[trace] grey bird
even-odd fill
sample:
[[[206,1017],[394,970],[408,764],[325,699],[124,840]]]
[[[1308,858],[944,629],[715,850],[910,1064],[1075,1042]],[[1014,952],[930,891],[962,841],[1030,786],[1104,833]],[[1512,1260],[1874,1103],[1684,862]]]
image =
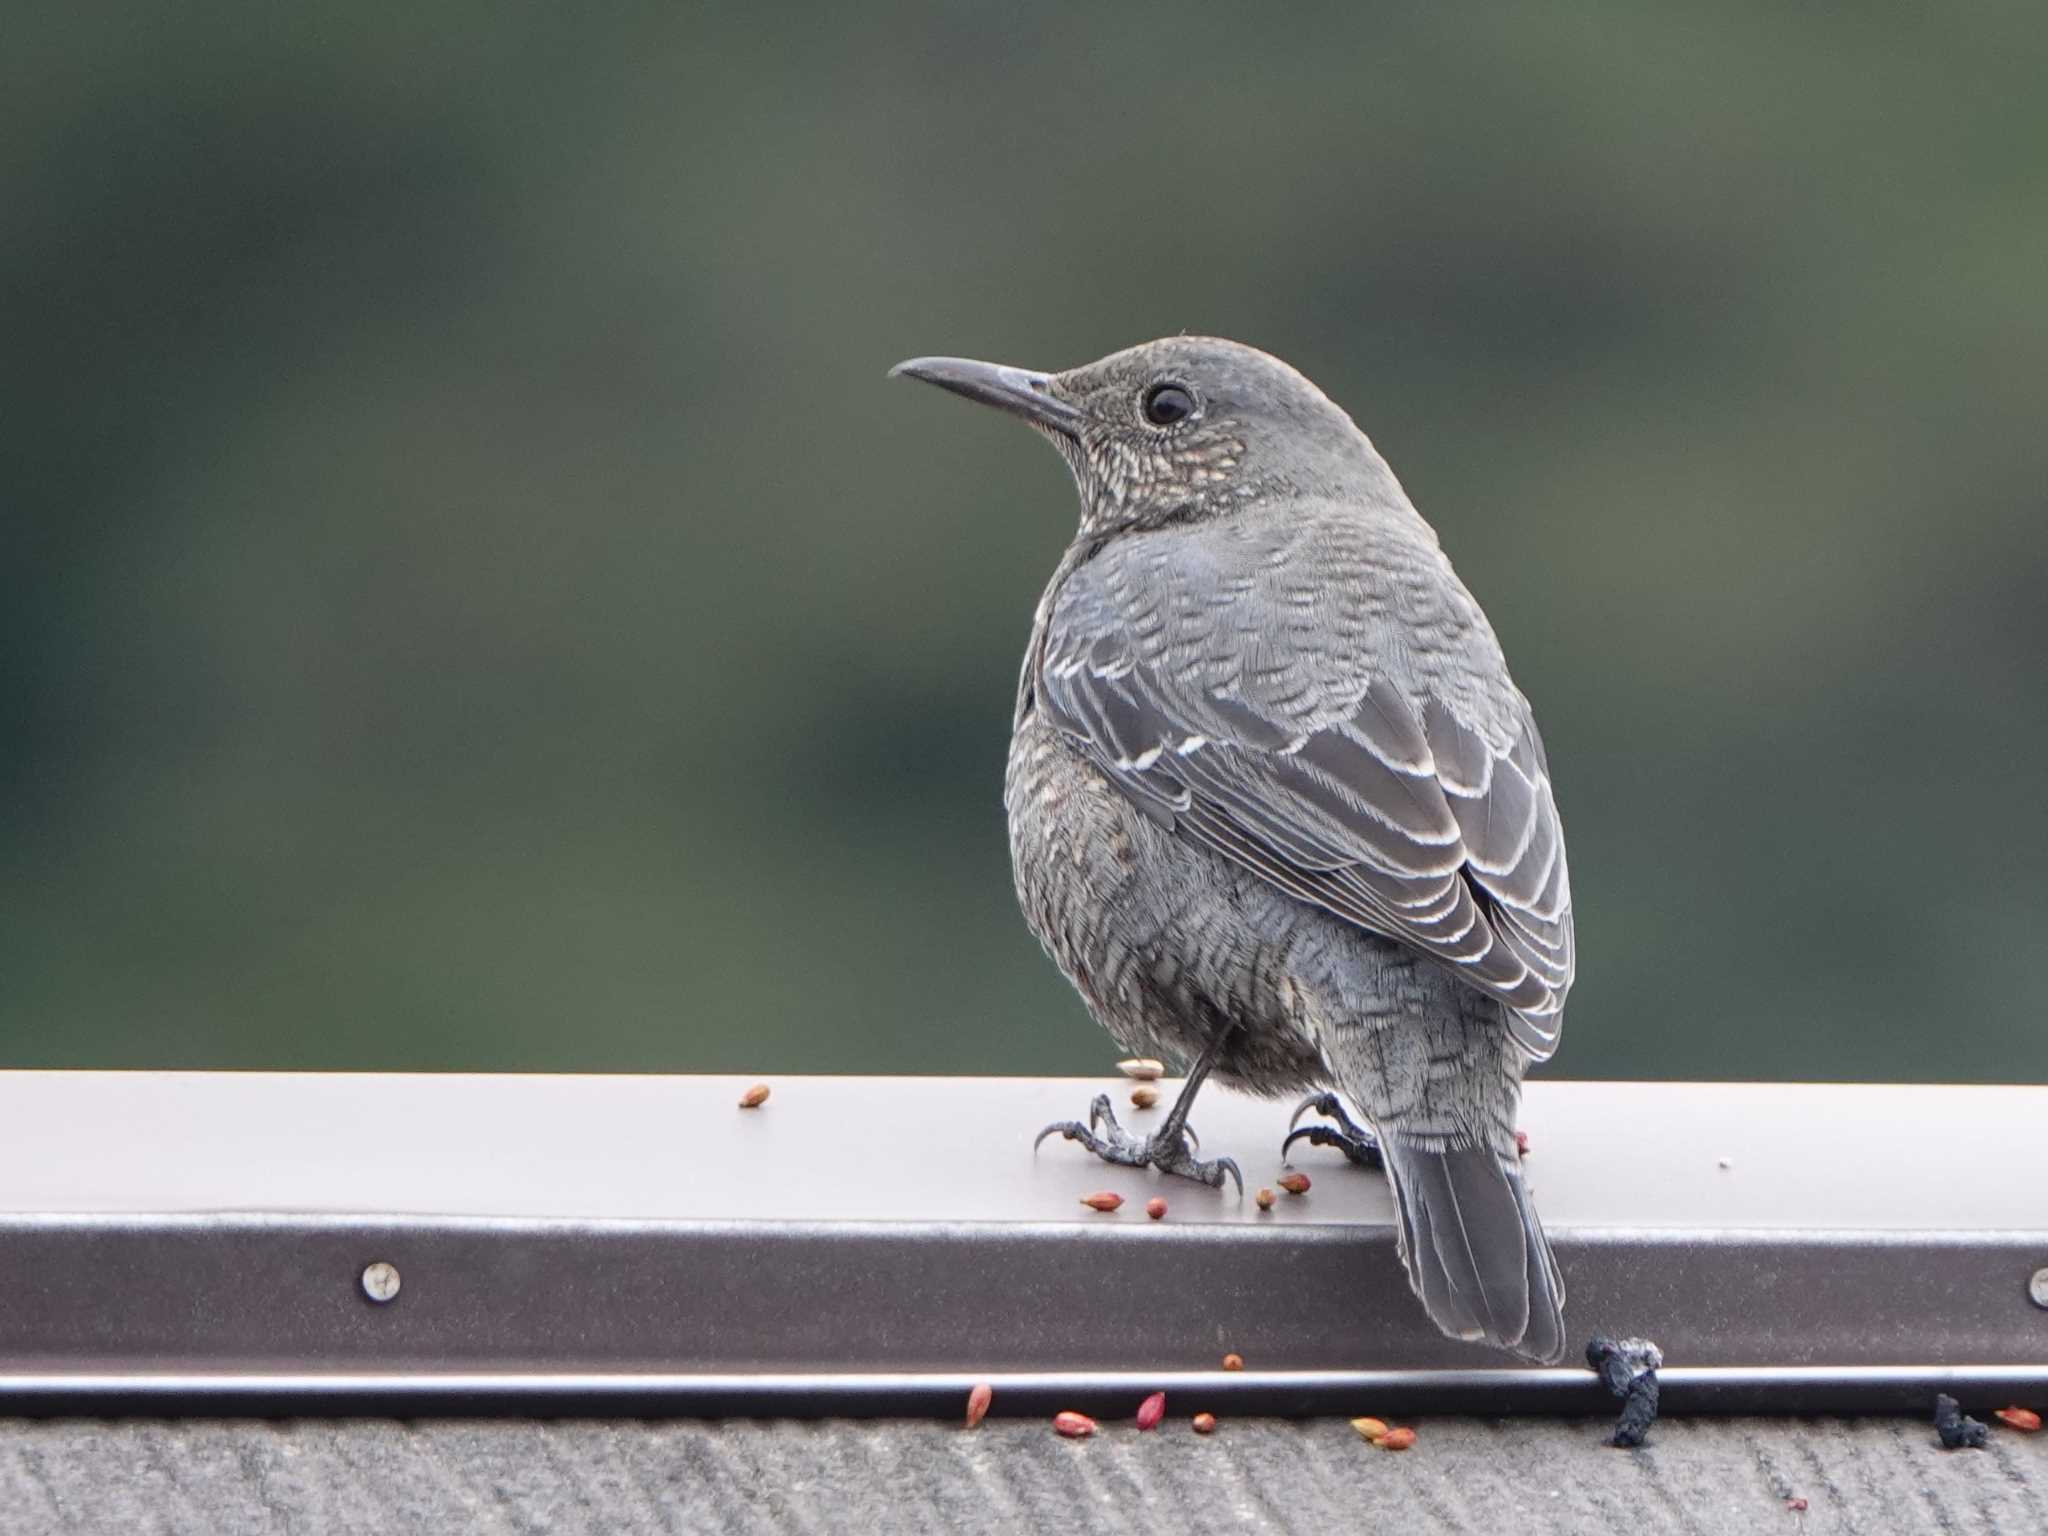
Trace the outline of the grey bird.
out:
[[[1189,1105],[1207,1075],[1265,1095],[1302,1094],[1340,1124],[1295,1132],[1385,1168],[1398,1204],[1398,1247],[1412,1286],[1441,1330],[1550,1362],[1564,1352],[1563,1283],[1524,1182],[1514,1134],[1523,1072],[1556,1048],[1576,952],[1564,845],[1541,735],[1487,620],[1384,460],[1342,409],[1287,363],[1238,342],[1185,336],[1148,343],[1059,374],[942,356],[913,359],[892,369],[1019,416],[1049,439],[1070,467],[1082,503],[1079,527],[1038,603],[1018,690],[1004,793],[1016,888],[1029,925],[1099,1021],[1125,1051],[1191,1062],[1186,1087],[1156,1135],[1133,1136],[1098,1097],[1088,1120],[1048,1126],[1110,1160],[1221,1184],[1235,1163],[1199,1160],[1186,1127]],[[1371,1134],[1344,1118],[1333,1087],[1363,1111]]]

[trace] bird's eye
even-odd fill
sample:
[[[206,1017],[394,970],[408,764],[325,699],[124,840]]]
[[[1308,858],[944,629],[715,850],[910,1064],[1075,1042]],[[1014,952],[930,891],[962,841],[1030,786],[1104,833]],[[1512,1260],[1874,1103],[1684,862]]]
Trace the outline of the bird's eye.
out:
[[[1195,411],[1195,402],[1190,392],[1181,386],[1170,384],[1161,384],[1150,389],[1143,398],[1142,408],[1145,419],[1156,426],[1168,426],[1190,417]]]

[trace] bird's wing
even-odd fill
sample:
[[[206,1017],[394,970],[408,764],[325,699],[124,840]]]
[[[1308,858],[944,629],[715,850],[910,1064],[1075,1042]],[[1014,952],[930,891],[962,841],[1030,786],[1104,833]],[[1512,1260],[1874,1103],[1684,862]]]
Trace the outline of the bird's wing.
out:
[[[1554,1051],[1574,967],[1574,937],[1564,844],[1542,744],[1527,703],[1509,680],[1490,629],[1433,544],[1367,552],[1347,546],[1357,535],[1224,530],[1170,531],[1121,540],[1072,573],[1053,604],[1033,683],[1051,722],[1081,741],[1107,776],[1146,813],[1303,900],[1433,957],[1507,1005],[1517,1042],[1538,1059]]]

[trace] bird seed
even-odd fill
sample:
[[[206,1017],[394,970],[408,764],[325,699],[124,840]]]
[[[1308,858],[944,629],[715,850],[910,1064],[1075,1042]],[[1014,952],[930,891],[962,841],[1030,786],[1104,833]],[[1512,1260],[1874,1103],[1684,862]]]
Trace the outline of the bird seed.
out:
[[[989,1383],[981,1383],[974,1386],[968,1395],[965,1420],[965,1427],[972,1430],[985,1418],[992,1404],[993,1390]]]

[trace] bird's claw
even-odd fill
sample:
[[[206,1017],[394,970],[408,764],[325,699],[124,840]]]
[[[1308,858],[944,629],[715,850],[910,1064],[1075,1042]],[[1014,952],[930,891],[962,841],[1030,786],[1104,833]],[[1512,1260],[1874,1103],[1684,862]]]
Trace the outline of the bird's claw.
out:
[[[1245,1183],[1238,1165],[1229,1157],[1203,1162],[1195,1156],[1190,1133],[1183,1127],[1180,1135],[1139,1137],[1119,1126],[1109,1096],[1103,1093],[1091,1103],[1088,1123],[1065,1121],[1049,1124],[1034,1138],[1034,1151],[1049,1137],[1056,1135],[1076,1142],[1104,1161],[1127,1167],[1149,1167],[1220,1189],[1226,1176],[1233,1180],[1241,1197]]]
[[[1244,1183],[1241,1171],[1233,1158],[1222,1157],[1205,1164],[1197,1164],[1196,1168],[1208,1170],[1202,1181],[1221,1189],[1224,1175],[1228,1174],[1235,1182],[1239,1196],[1243,1195]]]
[[[1035,1153],[1044,1140],[1053,1135],[1058,1134],[1068,1139],[1077,1140],[1087,1145],[1095,1140],[1091,1128],[1075,1120],[1050,1123],[1040,1131],[1034,1139],[1033,1148]]]
[[[1314,1125],[1291,1129],[1282,1144],[1282,1159],[1286,1160],[1288,1151],[1297,1140],[1307,1140],[1311,1146],[1336,1147],[1353,1165],[1376,1170],[1383,1169],[1384,1163],[1377,1139],[1371,1131],[1352,1120],[1335,1093],[1325,1092],[1308,1096],[1297,1105],[1288,1124],[1293,1127],[1310,1109],[1336,1122],[1336,1126]]]

